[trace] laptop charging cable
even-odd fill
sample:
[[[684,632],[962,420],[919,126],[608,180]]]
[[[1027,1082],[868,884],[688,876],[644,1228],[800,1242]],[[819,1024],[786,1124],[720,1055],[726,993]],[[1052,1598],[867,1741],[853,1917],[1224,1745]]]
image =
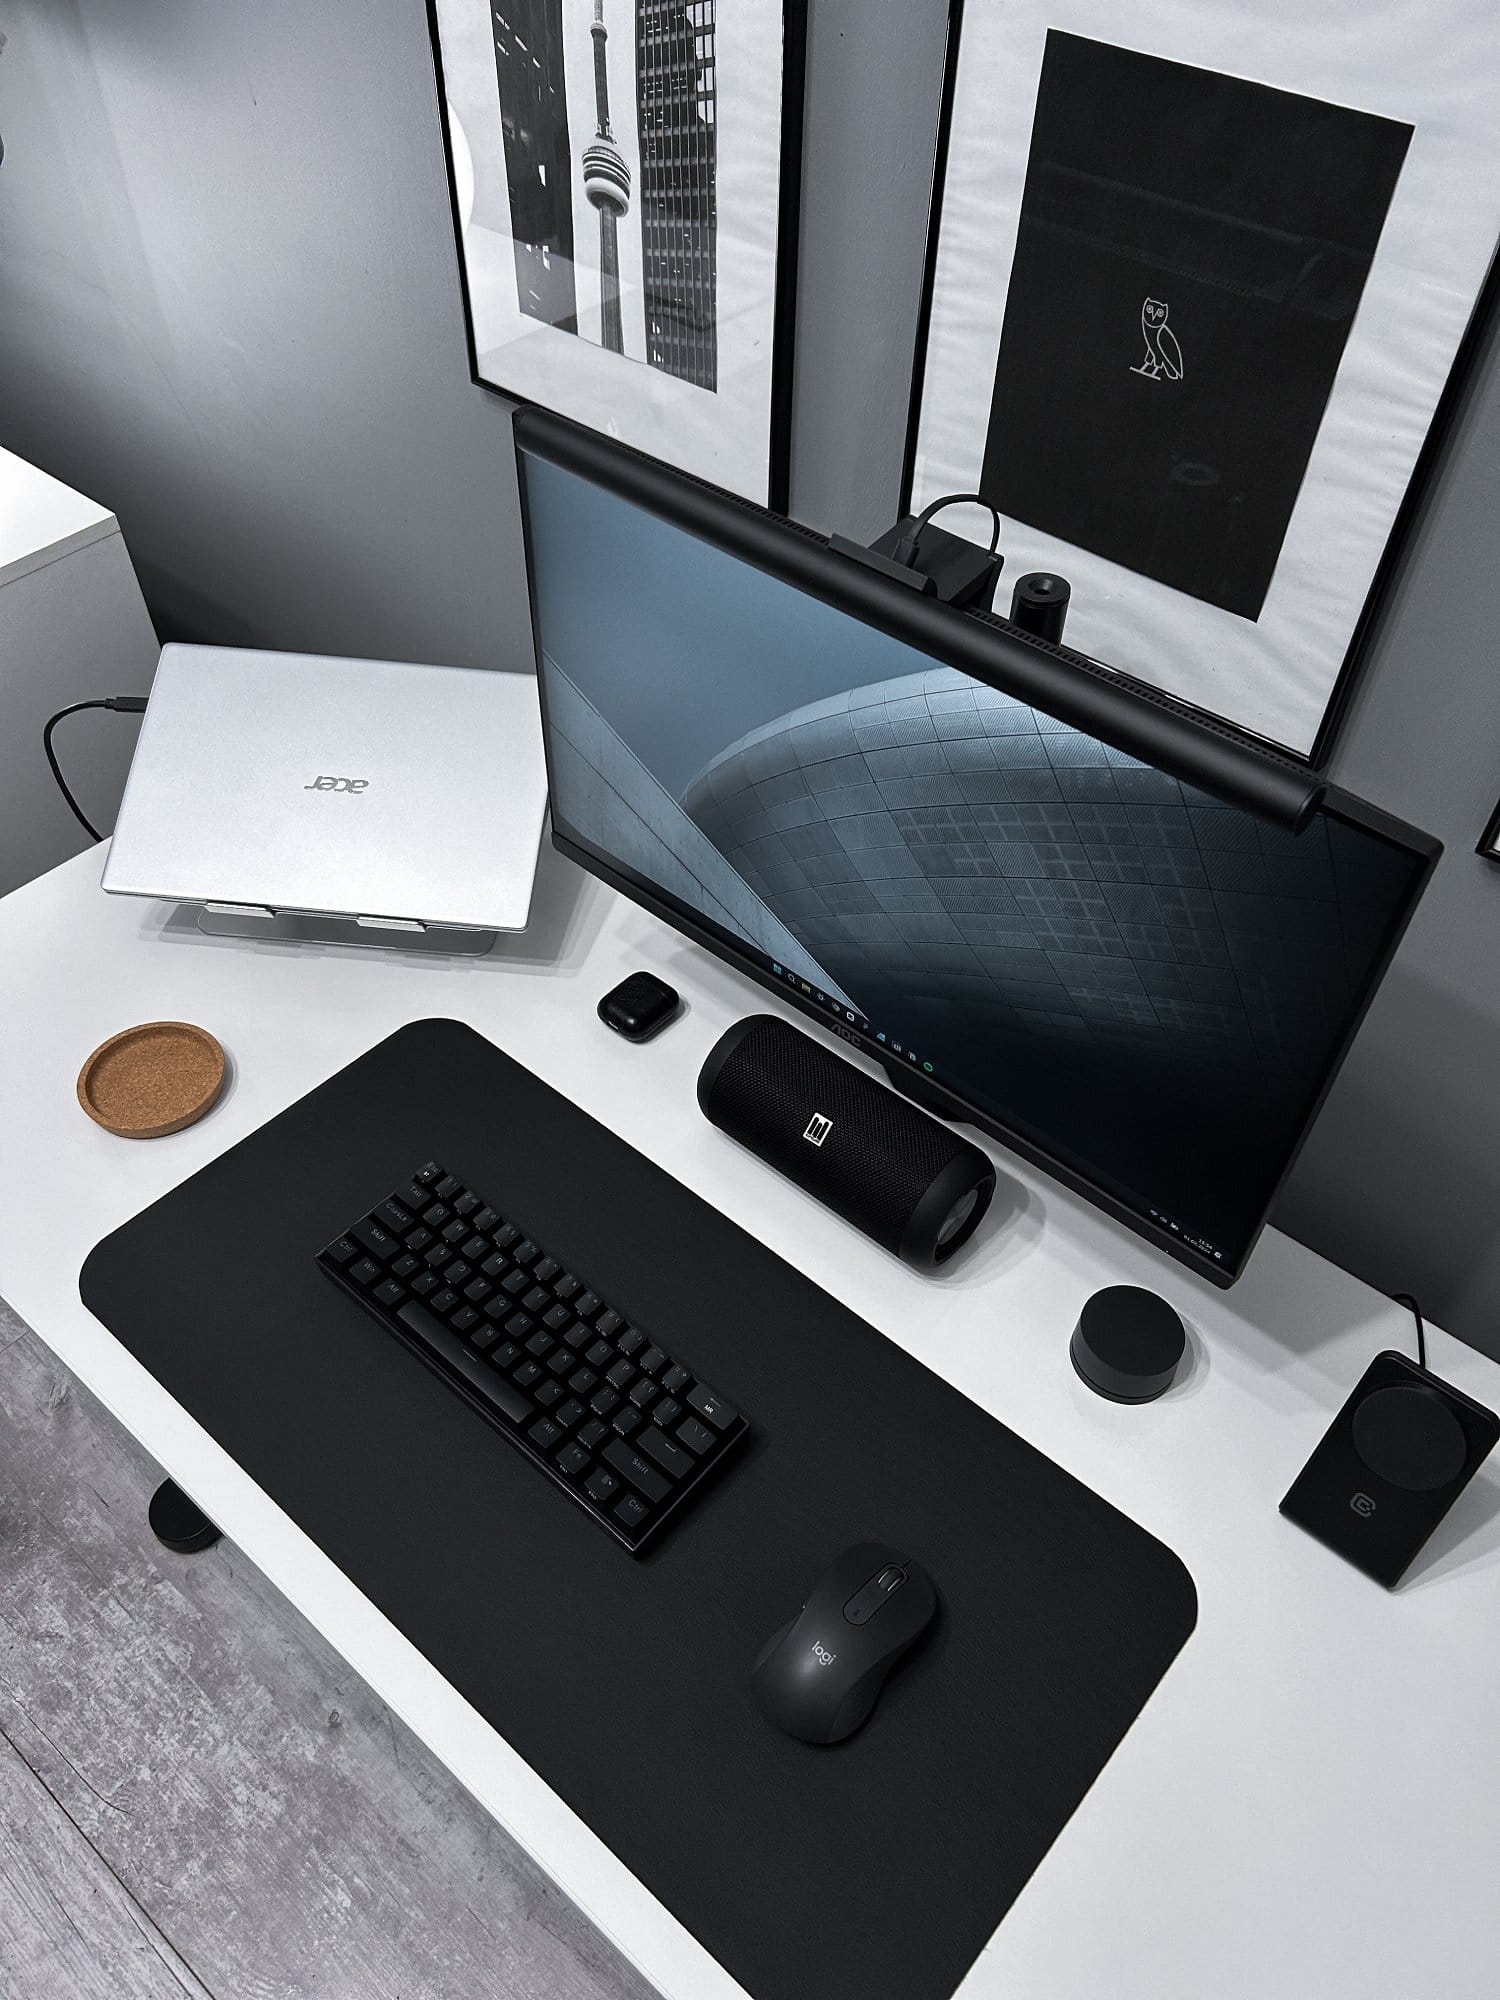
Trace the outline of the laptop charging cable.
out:
[[[65,801],[76,820],[93,841],[98,842],[104,837],[90,822],[79,806],[65,779],[52,745],[52,735],[57,724],[68,716],[88,709],[103,709],[124,713],[143,713],[147,706],[147,697],[140,695],[116,695],[77,702],[62,708],[49,718],[43,729],[43,750],[55,781]]]

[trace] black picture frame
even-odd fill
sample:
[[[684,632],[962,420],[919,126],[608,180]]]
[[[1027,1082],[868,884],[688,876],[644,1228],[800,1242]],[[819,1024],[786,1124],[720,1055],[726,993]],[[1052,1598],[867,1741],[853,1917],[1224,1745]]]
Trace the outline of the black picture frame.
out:
[[[1387,610],[1473,382],[1476,367],[1500,324],[1500,240],[1498,236],[1419,452],[1363,598],[1311,744],[1304,750],[1194,701],[1178,688],[1172,693],[1203,716],[1226,722],[1248,740],[1259,741],[1315,771],[1327,767],[1349,712],[1358,681]],[[916,330],[900,492],[900,514],[913,511],[924,390],[937,285],[945,188],[948,177],[966,0],[949,0],[947,36],[922,284]]]
[[[1476,854],[1500,867],[1500,804],[1497,804],[1475,848]]]
[[[796,293],[798,268],[807,33],[806,10],[799,0],[781,0],[782,56],[774,293],[771,315],[772,352],[769,383],[767,474],[764,491],[753,491],[722,478],[712,482],[783,515],[788,511],[789,499]],[[457,272],[471,382],[513,407],[536,407],[588,422],[537,397],[482,373],[464,239],[464,227],[452,133],[450,128],[439,0],[426,0],[427,26],[455,246]],[[669,443],[660,440],[639,446],[669,464],[676,463]]]

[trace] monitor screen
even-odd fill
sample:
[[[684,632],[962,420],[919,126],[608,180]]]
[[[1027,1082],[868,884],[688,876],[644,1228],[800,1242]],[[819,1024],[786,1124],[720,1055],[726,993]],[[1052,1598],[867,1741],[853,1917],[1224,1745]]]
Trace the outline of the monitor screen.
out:
[[[519,454],[555,836],[565,849],[907,1074],[952,1095],[971,1117],[1222,1283],[1236,1275],[1420,890],[1435,847],[1354,801],[1332,794],[1299,834],[1255,818],[967,674],[776,574],[761,523],[752,560],[723,533],[698,534],[622,493],[605,468],[584,475],[523,448]]]

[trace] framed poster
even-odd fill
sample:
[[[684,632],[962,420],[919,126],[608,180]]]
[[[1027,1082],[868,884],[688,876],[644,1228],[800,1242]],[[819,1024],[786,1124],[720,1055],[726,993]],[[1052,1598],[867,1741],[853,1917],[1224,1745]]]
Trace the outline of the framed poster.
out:
[[[1145,1],[1124,13],[1108,0],[955,0],[902,511],[950,492],[977,492],[1002,512],[1008,576],[1055,569],[1072,583],[1068,644],[1313,763],[1323,761],[1465,362],[1493,305],[1500,202],[1500,10],[1471,0],[1338,0],[1310,9],[1304,0]]]
[[[514,399],[541,404],[755,501],[786,510],[791,349],[802,112],[803,9],[779,0],[429,0],[474,380]]]
[[[786,510],[804,49],[802,7],[777,0],[430,0],[428,10],[442,102],[473,379],[521,402],[536,402],[765,506]]]

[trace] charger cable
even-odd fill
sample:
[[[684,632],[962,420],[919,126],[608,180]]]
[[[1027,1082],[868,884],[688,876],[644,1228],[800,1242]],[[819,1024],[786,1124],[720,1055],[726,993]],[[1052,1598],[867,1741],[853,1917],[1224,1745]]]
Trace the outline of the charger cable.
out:
[[[1407,1307],[1413,1316],[1415,1323],[1419,1365],[1425,1370],[1427,1366],[1425,1331],[1423,1316],[1417,1300],[1414,1296],[1408,1293],[1392,1294],[1393,1302]]]
[[[77,702],[64,707],[49,718],[43,729],[43,750],[57,786],[74,817],[93,841],[98,842],[104,837],[91,823],[80,808],[64,777],[52,746],[52,734],[57,724],[67,716],[90,709],[103,709],[126,713],[141,713],[147,708],[147,697],[138,695],[118,695]]]

